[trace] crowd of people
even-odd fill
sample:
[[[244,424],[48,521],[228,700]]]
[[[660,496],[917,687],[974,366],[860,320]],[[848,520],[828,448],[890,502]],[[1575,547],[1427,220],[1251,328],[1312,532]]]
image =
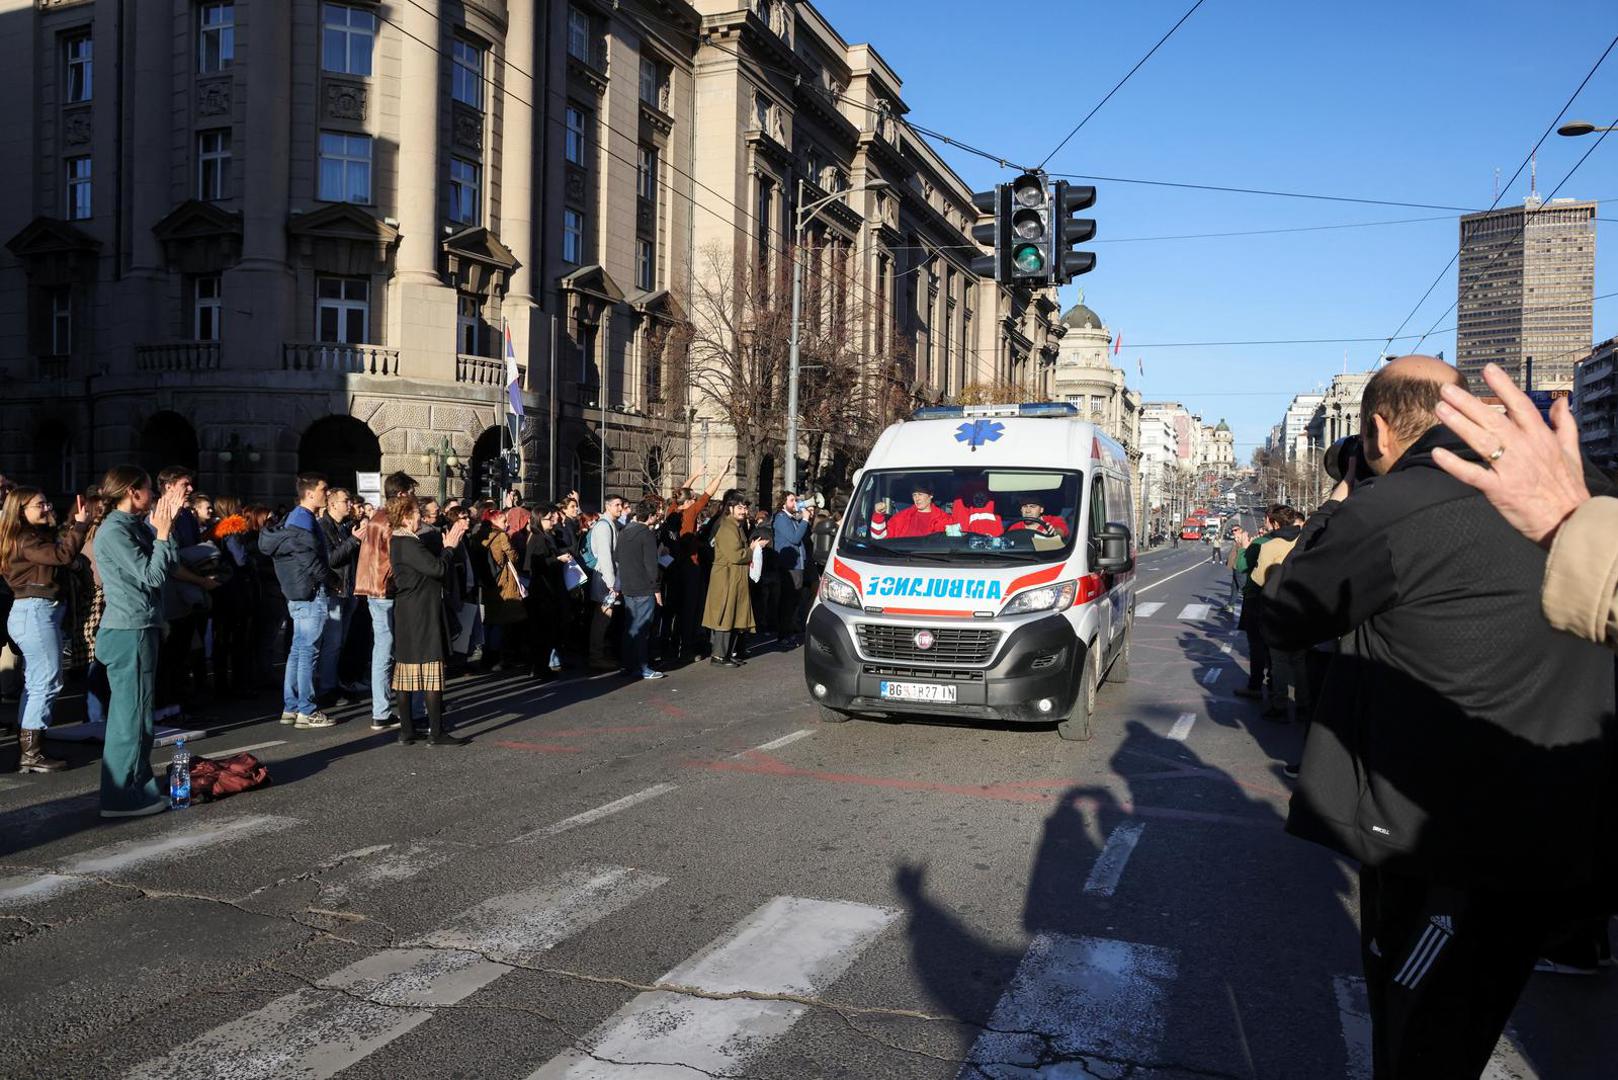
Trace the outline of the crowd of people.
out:
[[[188,727],[195,702],[270,694],[280,660],[280,722],[296,729],[331,728],[338,701],[368,702],[373,731],[398,730],[401,743],[462,745],[445,716],[444,690],[452,675],[502,670],[547,683],[569,668],[660,680],[663,666],[705,659],[719,668],[738,668],[761,640],[794,648],[839,522],[812,498],[782,491],[772,507],[756,507],[741,493],[691,478],[670,497],[609,498],[597,509],[570,493],[557,503],[527,507],[517,491],[495,501],[438,500],[418,494],[416,480],[401,472],[385,477],[381,503],[374,506],[312,471],[295,477],[292,505],[278,508],[200,492],[188,468],[166,468],[154,478],[134,466],[118,466],[61,514],[40,489],[0,482],[0,563],[6,660],[0,694],[16,694],[21,773],[54,773],[66,765],[45,751],[45,735],[67,671],[83,670],[88,722],[103,725],[102,815],[112,817],[158,812],[165,807],[147,762],[157,725]]]

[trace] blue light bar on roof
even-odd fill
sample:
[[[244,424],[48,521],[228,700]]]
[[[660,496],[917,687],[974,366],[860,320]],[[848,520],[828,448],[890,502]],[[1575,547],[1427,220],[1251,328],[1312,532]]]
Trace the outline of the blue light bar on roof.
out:
[[[953,405],[924,406],[914,411],[912,420],[940,419],[957,419],[971,417],[1075,417],[1079,415],[1075,404],[1063,402],[1043,402],[1038,403],[978,405],[967,406]]]

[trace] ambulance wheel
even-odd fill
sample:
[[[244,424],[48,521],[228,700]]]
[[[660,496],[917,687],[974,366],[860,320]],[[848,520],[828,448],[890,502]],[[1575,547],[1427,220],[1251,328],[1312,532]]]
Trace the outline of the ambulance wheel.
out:
[[[819,710],[819,716],[822,723],[837,724],[846,722],[851,718],[850,714],[832,708],[828,706],[820,705]]]
[[[1065,741],[1088,741],[1092,736],[1092,718],[1095,711],[1098,676],[1098,666],[1095,649],[1086,649],[1086,656],[1080,677],[1080,687],[1075,702],[1066,718],[1058,723],[1058,733]]]

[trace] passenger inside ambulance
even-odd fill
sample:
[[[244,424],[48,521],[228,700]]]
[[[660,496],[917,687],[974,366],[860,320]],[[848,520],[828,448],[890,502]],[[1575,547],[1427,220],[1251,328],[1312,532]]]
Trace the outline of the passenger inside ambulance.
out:
[[[891,509],[890,503],[885,499],[877,504],[871,520],[871,535],[873,539],[904,538],[944,533],[948,528],[959,524],[951,514],[934,504],[934,486],[929,480],[917,480],[912,486],[912,505],[889,516]]]
[[[984,480],[964,481],[961,486],[961,496],[955,500],[952,510],[953,517],[965,533],[992,536],[1001,536],[1005,529]]]
[[[986,557],[1058,553],[1070,547],[1074,533],[1073,519],[1082,496],[1083,473],[992,468],[988,469],[947,469],[868,473],[852,503],[856,526],[845,541],[851,554],[866,548],[894,552],[979,554]],[[902,492],[910,495],[909,505],[902,504]]]

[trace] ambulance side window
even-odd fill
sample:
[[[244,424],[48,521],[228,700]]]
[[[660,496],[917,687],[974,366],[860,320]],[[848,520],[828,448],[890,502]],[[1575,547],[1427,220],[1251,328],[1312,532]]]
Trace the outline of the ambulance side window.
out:
[[[1107,486],[1103,476],[1097,471],[1092,480],[1087,532],[1090,567],[1093,571],[1101,553],[1100,535],[1105,528],[1107,519]]]

